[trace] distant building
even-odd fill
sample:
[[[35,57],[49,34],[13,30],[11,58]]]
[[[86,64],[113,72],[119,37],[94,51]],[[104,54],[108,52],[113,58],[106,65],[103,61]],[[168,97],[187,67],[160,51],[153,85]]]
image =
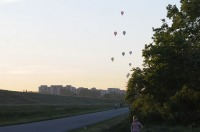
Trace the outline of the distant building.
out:
[[[70,91],[74,93],[76,93],[76,88],[70,85],[67,85],[66,84],[65,89]]]
[[[108,88],[107,91],[109,93],[115,93],[120,94],[120,89],[118,88]]]
[[[39,87],[39,93],[46,94],[61,95],[72,96],[76,96],[74,95],[78,96],[91,97],[104,97],[104,95],[114,94],[114,95],[118,94],[116,95],[123,95],[125,94],[125,90],[121,90],[118,88],[108,88],[107,90],[97,89],[94,87],[90,89],[82,87],[77,88],[77,89],[74,87],[70,85],[67,85],[63,87],[62,85],[52,85],[49,87],[46,85],[42,85],[40,86]]]
[[[127,92],[124,90],[120,90],[120,94],[123,95]]]
[[[89,95],[90,97],[94,97],[98,98],[101,97],[101,90],[97,89],[93,87],[93,88],[90,89]]]
[[[46,85],[41,85],[39,88],[39,93],[46,94],[61,95],[63,95],[63,92],[65,93],[67,93],[63,91],[67,91],[65,90],[68,89],[72,91],[74,91],[74,94],[76,92],[76,88],[75,88],[71,86],[70,89],[68,86],[67,88],[62,86],[63,85],[52,85],[49,87]]]
[[[63,88],[63,86],[61,85],[51,85],[50,90],[50,94],[59,95],[61,95],[61,91]]]
[[[94,87],[90,89],[94,91],[95,90],[98,90]]]
[[[106,94],[107,94],[107,90],[102,90],[101,88],[100,93],[100,95],[103,96]]]
[[[39,88],[39,93],[48,94],[50,94],[50,90],[48,86],[46,85],[41,85]]]
[[[76,94],[79,96],[88,96],[88,90],[89,92],[88,88],[81,87],[77,88],[76,92],[77,90]]]

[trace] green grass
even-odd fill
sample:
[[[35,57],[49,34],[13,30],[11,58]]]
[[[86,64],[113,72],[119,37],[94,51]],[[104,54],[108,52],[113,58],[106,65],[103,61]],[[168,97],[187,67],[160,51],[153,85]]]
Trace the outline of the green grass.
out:
[[[65,117],[69,116],[82,114],[100,111],[111,109],[113,108],[114,103],[119,102],[119,100],[97,98],[81,97],[61,96],[32,93],[28,93],[16,92],[12,91],[0,90],[0,126],[15,124],[32,122],[37,121],[52,119]]]
[[[179,126],[172,126],[174,127],[170,126],[147,126],[149,127],[145,126],[142,131],[143,132],[200,132],[200,128],[185,127]]]
[[[131,122],[128,118],[128,114],[127,114],[125,115],[124,115],[107,120],[99,123],[87,126],[85,127],[87,128],[86,131],[83,127],[81,128],[70,131],[71,132],[130,132],[130,128]],[[144,124],[144,126],[141,132],[200,132],[200,127],[194,127],[196,128],[189,127],[177,126],[173,126],[151,125]]]
[[[29,104],[27,105],[34,104],[38,104],[42,105],[51,104],[64,105],[62,104],[72,105],[76,104],[80,105],[87,104],[109,104],[118,102],[121,100],[111,99],[99,98],[85,97],[67,96],[52,95],[46,94],[33,93],[19,92],[12,91],[0,90],[0,105],[24,105]]]
[[[88,113],[106,110],[113,108],[109,105],[76,105],[52,105],[23,105],[19,106],[1,106],[0,109],[0,125],[9,125],[14,124],[25,123],[29,122],[45,120],[58,118],[70,116],[75,115]]]
[[[125,115],[122,115],[106,120],[92,125],[86,126],[86,131],[84,127],[77,129],[75,129],[68,132],[109,132],[111,127],[112,126],[116,125],[120,123],[125,120],[128,116],[128,114],[123,114]]]

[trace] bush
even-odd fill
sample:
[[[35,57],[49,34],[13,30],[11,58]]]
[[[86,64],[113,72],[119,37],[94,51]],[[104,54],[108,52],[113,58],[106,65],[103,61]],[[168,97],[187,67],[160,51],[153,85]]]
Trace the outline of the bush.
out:
[[[139,116],[139,119],[144,123],[157,123],[161,121],[162,120],[161,116],[159,112],[159,108],[160,108],[158,104],[154,101],[154,99],[152,95],[146,94],[148,95],[142,95],[138,98],[132,103],[130,116],[131,120],[134,114],[135,115]]]
[[[139,96],[132,104],[131,107],[130,115],[130,119],[132,119],[133,115],[137,115],[143,124],[163,124],[178,125],[190,126],[191,127],[196,126],[200,124],[200,92],[190,89],[186,86],[183,86],[181,90],[177,91],[174,96],[170,97],[168,101],[167,102],[163,102],[162,104],[155,101],[155,99],[152,95],[148,94],[144,95],[144,94]]]
[[[188,88],[185,85],[180,91],[176,92],[176,94],[170,98],[170,99],[167,105],[168,109],[166,112],[168,113],[167,115],[171,117],[171,121],[172,121],[177,124],[184,125],[194,125],[199,122],[200,116],[200,92],[197,92]],[[169,117],[168,119],[165,120],[169,120]]]

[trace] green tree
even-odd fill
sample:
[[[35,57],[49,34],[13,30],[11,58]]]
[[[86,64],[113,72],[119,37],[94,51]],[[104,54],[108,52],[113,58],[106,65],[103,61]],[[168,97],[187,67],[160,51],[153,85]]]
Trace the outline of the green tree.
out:
[[[195,122],[198,122],[199,124],[200,114],[200,103],[199,105],[200,99],[200,92],[195,91],[190,89],[185,86],[183,86],[183,88],[179,91],[177,91],[175,95],[171,97],[168,103],[166,104],[169,105],[165,108],[169,109],[166,111],[168,112],[164,114],[169,117],[171,115],[173,120],[169,120],[171,121],[178,124],[189,125],[195,125]]]
[[[126,98],[127,102],[132,103],[136,103],[146,96],[153,97],[152,99],[156,106],[156,111],[160,111],[161,117],[164,112],[162,110],[167,110],[170,105],[165,105],[169,103],[172,97],[185,86],[189,89],[194,90],[194,92],[200,92],[200,27],[200,0],[180,0],[181,5],[179,9],[176,5],[167,5],[167,18],[171,24],[164,19],[162,19],[162,23],[161,27],[157,28],[153,28],[154,33],[152,38],[153,42],[149,44],[146,44],[143,50],[144,63],[143,64],[144,68],[142,70],[138,68],[133,70],[133,74],[128,83],[127,88]],[[133,104],[137,110],[141,112],[140,114],[145,115],[146,111],[145,113],[140,107],[135,104]],[[143,100],[142,106],[148,105],[150,102]],[[145,88],[143,92],[141,92],[141,88]],[[147,108],[150,110],[155,110],[152,108]],[[139,95],[136,99],[136,95]],[[187,112],[184,112],[185,115]]]
[[[162,20],[163,24],[160,28],[153,29],[154,33],[153,37],[153,43],[146,45],[143,51],[144,62],[145,70],[146,77],[145,78],[148,83],[149,81],[149,86],[151,94],[153,94],[155,98],[162,102],[167,101],[170,97],[174,95],[175,92],[181,89],[183,85],[187,85],[191,88],[199,91],[200,89],[199,85],[200,77],[200,69],[199,71],[200,63],[200,0],[181,0],[181,6],[179,10],[176,6],[168,5],[167,8],[168,12],[166,17],[173,22],[170,26],[164,19]]]
[[[127,86],[127,91],[125,97],[125,98],[128,103],[132,103],[140,94],[143,88],[145,88],[145,84],[143,71],[139,68],[135,68],[134,67],[132,76],[129,80]]]

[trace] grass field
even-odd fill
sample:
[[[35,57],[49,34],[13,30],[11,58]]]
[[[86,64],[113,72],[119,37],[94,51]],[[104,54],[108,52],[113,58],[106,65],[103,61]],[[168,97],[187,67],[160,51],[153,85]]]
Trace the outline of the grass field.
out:
[[[90,98],[82,97],[59,96],[53,95],[48,95],[33,93],[26,93],[10,91],[0,90],[0,126],[15,124],[22,123],[32,122],[36,121],[52,119],[64,117],[81,114],[94,112],[106,110],[115,108],[114,107],[114,103],[119,102],[119,100],[113,99]]]
[[[26,105],[35,104],[39,105],[54,104],[61,105],[65,104],[70,105],[79,104],[77,105],[94,104],[109,104],[118,102],[120,100],[112,99],[96,98],[84,97],[66,96],[53,95],[43,94],[34,93],[18,92],[12,91],[0,90],[0,105]]]
[[[125,115],[122,115],[115,117],[111,119],[106,120],[92,125],[87,126],[77,129],[75,129],[68,132],[110,132],[112,128],[112,126],[118,125],[119,124],[125,120],[126,118],[127,120],[128,114],[123,114]]]

